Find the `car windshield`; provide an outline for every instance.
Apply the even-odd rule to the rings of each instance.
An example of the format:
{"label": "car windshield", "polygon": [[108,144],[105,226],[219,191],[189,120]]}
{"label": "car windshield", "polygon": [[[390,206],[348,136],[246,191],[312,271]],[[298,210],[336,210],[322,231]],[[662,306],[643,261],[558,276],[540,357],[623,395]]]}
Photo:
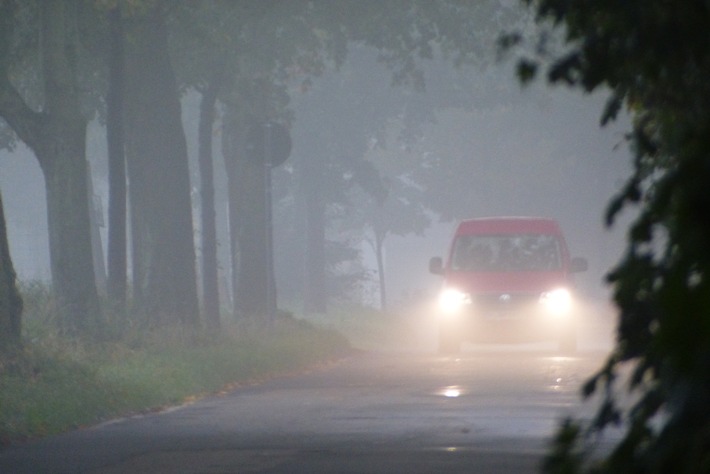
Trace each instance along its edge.
{"label": "car windshield", "polygon": [[561,269],[561,258],[560,245],[556,236],[544,234],[503,234],[501,235],[466,235],[458,236],[454,243],[452,258],[452,270],[458,271],[491,272],[535,271],[553,271]]}

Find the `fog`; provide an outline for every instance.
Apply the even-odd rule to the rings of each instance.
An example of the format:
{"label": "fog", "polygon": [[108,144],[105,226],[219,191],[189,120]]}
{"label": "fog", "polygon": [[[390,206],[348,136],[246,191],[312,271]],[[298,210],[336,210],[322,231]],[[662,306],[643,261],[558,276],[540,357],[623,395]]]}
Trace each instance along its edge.
{"label": "fog", "polygon": [[[623,221],[609,231],[603,224],[604,209],[629,172],[630,158],[623,136],[627,126],[624,120],[603,129],[598,124],[605,98],[604,91],[590,96],[563,89],[551,89],[540,83],[523,89],[515,78],[512,62],[489,62],[486,67],[469,67],[458,70],[442,59],[421,63],[425,89],[418,90],[406,84],[393,84],[391,71],[376,60],[376,52],[364,48],[355,50],[340,70],[329,70],[309,83],[308,88],[291,88],[293,150],[287,164],[274,170],[275,271],[281,306],[290,306],[300,299],[303,245],[295,204],[294,169],[301,160],[316,153],[329,153],[336,163],[347,159],[372,163],[381,177],[409,183],[419,194],[428,224],[388,235],[384,243],[385,278],[390,308],[404,307],[433,293],[440,281],[426,271],[428,258],[445,254],[456,219],[500,215],[553,217],[560,221],[573,255],[587,257],[591,267],[577,279],[580,289],[592,298],[605,298],[604,275],[619,257],[625,240]],[[0,152],[0,188],[3,192],[12,258],[20,280],[50,279],[44,183],[37,161],[21,143],[12,152]],[[349,211],[333,212],[326,239],[355,248],[357,255],[349,262],[339,262],[339,268],[361,268],[368,277],[354,297],[366,305],[379,306],[377,263],[372,247],[368,243],[368,228]],[[104,127],[94,121],[87,141],[96,201],[105,217],[108,197]],[[229,279],[226,188],[218,132],[215,147],[219,257],[224,279]],[[196,165],[198,104],[195,94],[188,91],[183,98],[183,120],[192,162],[193,200],[199,197]],[[341,210],[357,200],[357,183],[333,199],[332,208]],[[431,156],[443,163],[438,177],[427,167],[425,181],[416,181]],[[335,170],[347,184],[353,167]],[[194,203],[195,236],[199,236],[198,206]],[[387,198],[402,199],[392,187]],[[105,252],[106,227],[100,227]],[[328,130],[330,143],[321,141]],[[322,182],[324,189],[334,184]]]}
{"label": "fog", "polygon": [[[619,189],[629,172],[629,153],[623,141],[624,122],[603,130],[598,127],[599,115],[604,103],[603,94],[582,97],[563,90],[552,91],[542,88],[520,90],[512,87],[498,98],[502,103],[515,102],[511,105],[463,113],[449,110],[441,114],[438,126],[455,128],[457,140],[447,144],[452,153],[461,153],[477,163],[467,177],[471,183],[484,189],[462,203],[460,194],[450,193],[451,207],[457,210],[452,220],[434,223],[424,236],[418,238],[393,236],[387,247],[388,266],[391,270],[389,284],[391,295],[404,297],[423,288],[429,292],[439,284],[439,278],[425,274],[428,257],[436,255],[443,256],[448,250],[456,219],[491,216],[539,216],[555,218],[560,222],[572,255],[588,258],[590,269],[576,278],[579,288],[590,297],[605,298],[608,290],[603,278],[620,256],[624,245],[626,216],[609,229],[604,223],[604,215],[610,199]],[[431,132],[442,133],[443,127]]]}

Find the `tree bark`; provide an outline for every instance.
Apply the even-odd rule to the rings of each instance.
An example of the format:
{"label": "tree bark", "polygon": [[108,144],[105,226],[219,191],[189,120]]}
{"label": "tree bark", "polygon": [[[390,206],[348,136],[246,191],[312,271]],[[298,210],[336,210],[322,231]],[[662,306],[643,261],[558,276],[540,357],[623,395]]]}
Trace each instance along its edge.
{"label": "tree bark", "polygon": [[93,178],[90,163],[87,162],[87,188],[89,209],[90,235],[92,250],[92,258],[94,265],[95,282],[99,295],[107,296],[107,280],[106,267],[104,258],[103,245],[100,228],[103,224],[103,210],[100,201],[94,191],[93,182]]}
{"label": "tree bark", "polygon": [[156,2],[148,11],[133,18],[125,24],[132,40],[126,43],[126,149],[130,199],[134,298],[139,312],[143,313],[148,324],[154,326],[182,323],[194,326],[199,324],[193,229],[187,149],[181,118],[181,110],[175,76],[169,59],[167,33],[164,21],[164,2]]}
{"label": "tree bark", "polygon": [[230,289],[232,300],[232,310],[234,318],[237,319],[241,316],[239,312],[238,303],[236,298],[237,290],[237,284],[239,276],[239,249],[237,237],[238,233],[238,222],[237,207],[233,203],[237,202],[239,198],[235,184],[237,179],[236,156],[239,152],[238,147],[239,143],[236,130],[239,126],[235,123],[236,118],[234,113],[228,109],[227,113],[222,122],[222,154],[224,158],[225,169],[228,183],[227,189],[228,199],[228,225],[230,260]]}
{"label": "tree bark", "polygon": [[98,330],[100,311],[95,283],[90,231],[85,143],[86,119],[81,115],[75,64],[76,52],[76,3],[71,1],[47,1],[40,10],[42,65],[42,74],[44,85],[44,104],[42,113],[31,110],[8,79],[7,60],[8,46],[12,33],[12,2],[3,2],[0,17],[3,24],[1,29],[5,36],[0,43],[0,114],[35,154],[43,172],[47,193],[47,209],[52,280],[58,319],[65,332],[71,335],[79,335]]}
{"label": "tree bark", "polygon": [[21,316],[23,304],[22,299],[16,285],[16,275],[10,255],[7,237],[6,225],[2,200],[0,195],[0,353],[7,351],[18,346],[21,341]]}
{"label": "tree bark", "polygon": [[374,246],[376,257],[378,272],[378,276],[380,300],[380,311],[387,311],[387,302],[386,283],[385,274],[384,251],[383,253],[386,232],[375,228],[373,232],[375,237]]}
{"label": "tree bark", "polygon": [[212,144],[212,136],[214,120],[214,109],[223,74],[220,69],[216,74],[202,94],[200,109],[200,118],[198,135],[199,147],[198,159],[200,172],[201,190],[202,266],[202,291],[203,313],[207,327],[214,332],[220,328],[220,315],[218,281],[217,250],[214,179]]}
{"label": "tree bark", "polygon": [[326,206],[321,195],[322,173],[315,166],[304,163],[302,167],[302,175],[301,184],[304,197],[306,219],[306,234],[304,296],[304,311],[311,313],[317,313],[326,314],[327,308],[326,261],[325,248]]}
{"label": "tree bark", "polygon": [[[40,161],[46,182],[51,273],[57,308],[63,328],[70,336],[96,332],[99,313],[98,295],[95,283],[90,228],[85,150],[85,122],[75,116],[53,124],[49,133],[41,139],[42,144],[36,153]],[[68,114],[59,114],[66,118]]]}
{"label": "tree bark", "polygon": [[107,106],[107,135],[109,196],[108,213],[108,247],[107,256],[108,273],[107,290],[109,300],[116,312],[123,313],[126,307],[127,279],[127,241],[126,218],[127,213],[126,190],[126,169],[124,147],[123,113],[124,91],[124,34],[120,7],[116,6],[108,12],[109,32],[108,77]]}
{"label": "tree bark", "polygon": [[262,318],[266,316],[268,311],[268,294],[267,221],[265,189],[267,171],[264,163],[249,158],[245,152],[244,141],[247,129],[245,120],[232,110],[228,121],[230,125],[226,130],[230,137],[225,162],[227,170],[229,192],[230,222],[234,274],[235,302],[235,315],[239,317]]}

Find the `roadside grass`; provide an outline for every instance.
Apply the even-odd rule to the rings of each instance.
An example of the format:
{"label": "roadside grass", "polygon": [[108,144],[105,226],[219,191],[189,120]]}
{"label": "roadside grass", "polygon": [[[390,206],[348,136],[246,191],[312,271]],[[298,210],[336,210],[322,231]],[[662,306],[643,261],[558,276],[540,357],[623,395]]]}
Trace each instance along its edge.
{"label": "roadside grass", "polygon": [[29,297],[25,295],[26,307],[24,344],[17,352],[0,357],[0,444],[45,436],[123,416],[153,411],[188,402],[205,395],[218,393],[241,384],[252,383],[272,376],[294,372],[346,355],[351,350],[348,341],[334,330],[318,328],[312,324],[287,317],[280,318],[271,328],[235,323],[225,324],[219,336],[213,338],[177,329],[158,332],[135,333],[118,341],[99,343],[81,343],[64,339],[52,329],[45,312],[31,313],[46,303],[41,288],[25,288]]}
{"label": "roadside grass", "polygon": [[319,327],[331,329],[345,336],[353,347],[364,350],[433,350],[436,331],[430,308],[425,305],[400,308],[396,311],[385,312],[371,308],[366,308],[359,306],[343,304],[335,308],[326,315],[303,315],[297,316]]}

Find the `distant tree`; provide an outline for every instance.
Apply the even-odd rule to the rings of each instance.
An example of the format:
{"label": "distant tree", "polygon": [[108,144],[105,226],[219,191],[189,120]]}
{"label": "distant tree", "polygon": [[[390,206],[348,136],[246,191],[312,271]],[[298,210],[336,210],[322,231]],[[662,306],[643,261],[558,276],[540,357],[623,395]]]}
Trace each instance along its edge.
{"label": "distant tree", "polygon": [[212,147],[215,116],[215,109],[218,93],[224,82],[224,69],[217,68],[213,76],[207,83],[202,91],[202,99],[200,105],[200,117],[198,133],[198,160],[200,172],[200,190],[202,242],[201,250],[202,262],[203,316],[209,329],[216,332],[220,326],[220,317],[218,279],[216,222],[214,196],[214,176]]}
{"label": "distant tree", "polygon": [[108,10],[107,19],[109,28],[107,61],[108,81],[106,96],[106,125],[108,160],[109,201],[108,218],[108,274],[107,289],[109,299],[119,312],[126,310],[127,286],[127,198],[124,123],[124,78],[125,72],[123,20],[121,6],[117,4]]}
{"label": "distant tree", "polygon": [[[310,185],[318,175],[356,174],[363,156],[372,141],[377,142],[384,132],[387,119],[401,115],[409,135],[415,134],[422,123],[433,118],[433,109],[447,105],[465,103],[466,90],[460,88],[458,96],[451,92],[456,88],[453,84],[448,93],[435,92],[429,102],[413,92],[426,87],[423,63],[435,58],[443,58],[446,65],[484,64],[491,44],[487,40],[497,28],[516,21],[520,14],[519,9],[502,5],[497,1],[473,2],[452,0],[439,2],[421,1],[394,1],[386,2],[366,1],[318,2],[322,14],[342,30],[343,56],[355,57],[355,62],[324,86],[331,98],[318,105],[324,109],[314,111],[315,117],[328,115],[322,110],[330,110],[330,115],[340,117],[336,122],[322,123],[312,135],[321,148],[306,152],[299,165],[306,169],[303,182],[307,216],[306,221],[310,234],[307,242],[304,305],[309,310],[324,311],[325,273],[322,269],[325,235],[321,225],[326,225],[326,204],[333,195],[322,183],[337,187],[341,179],[323,179],[316,188]],[[363,62],[363,44],[375,52],[377,60],[388,67],[390,76],[376,74],[366,55]],[[370,228],[375,232],[373,241],[376,253],[381,249],[387,231],[381,225]],[[399,90],[385,88],[385,83],[410,86]],[[317,93],[321,84],[315,83],[312,94]],[[399,198],[393,197],[390,205]]]}
{"label": "distant tree", "polygon": [[130,189],[132,247],[133,295],[138,311],[144,315],[149,325],[160,326],[178,323],[194,326],[199,324],[191,199],[186,140],[181,120],[181,108],[176,80],[169,53],[166,17],[170,6],[168,1],[146,2],[143,8],[139,8],[124,22],[126,38],[125,47],[125,122],[127,167]]}
{"label": "distant tree", "polygon": [[[611,2],[540,0],[527,2],[545,28],[535,49],[543,56],[526,55],[519,63],[519,74],[524,81],[534,78],[544,64],[550,82],[574,86],[586,92],[608,87],[612,95],[601,117],[602,125],[614,120],[623,108],[633,116],[633,128],[628,137],[634,157],[633,173],[609,207],[606,221],[611,225],[620,210],[628,206],[637,207],[638,215],[630,229],[626,254],[608,276],[620,312],[615,346],[604,367],[584,385],[585,396],[601,391],[602,403],[590,424],[568,419],[558,432],[554,448],[546,461],[546,472],[703,473],[710,472],[710,341],[710,213],[710,91],[710,43],[706,40],[710,25],[710,9],[705,1],[668,2],[659,0]],[[622,427],[623,434],[612,451],[596,464],[585,455],[586,442],[610,425]],[[557,28],[565,37],[558,49],[544,48],[553,43],[549,28]],[[508,35],[503,42],[516,43],[521,35]],[[628,396],[619,393],[617,386],[623,381]]]}
{"label": "distant tree", "polygon": [[[379,67],[374,57],[377,53],[371,49],[368,54],[358,48],[353,51],[340,70],[314,80],[311,88],[294,101],[297,110],[296,123],[303,134],[295,134],[296,151],[293,160],[296,201],[300,207],[296,210],[302,218],[305,251],[303,255],[303,305],[306,312],[326,313],[328,304],[328,284],[327,231],[334,217],[340,216],[336,208],[348,207],[348,188],[354,184],[373,192],[386,193],[379,180],[376,164],[362,162],[372,139],[376,139],[388,118],[402,112],[402,98],[390,84],[391,74],[383,67]],[[328,121],[327,117],[339,117]]]}
{"label": "distant tree", "polygon": [[[462,108],[477,105],[484,95],[477,91],[479,76],[471,73],[471,68],[457,70],[443,57],[421,61],[407,84],[393,83],[392,71],[378,60],[379,51],[375,48],[352,45],[347,58],[337,71],[328,71],[322,77],[314,79],[310,90],[294,97],[296,147],[293,163],[296,200],[300,205],[306,243],[303,301],[307,311],[325,312],[327,296],[326,254],[327,230],[340,215],[334,209],[344,209],[352,221],[347,227],[351,230],[368,228],[367,239],[376,255],[381,254],[386,236],[393,233],[401,235],[422,232],[429,222],[424,206],[450,220],[453,210],[450,201],[452,187],[463,196],[473,193],[471,183],[477,163],[467,153],[458,162],[448,156],[434,166],[422,145],[425,131],[436,126],[437,111],[443,108]],[[382,259],[378,259],[380,285],[386,280]],[[459,207],[471,205],[468,199],[458,200]],[[434,180],[433,175],[445,175],[447,179]],[[465,167],[466,172],[457,173],[456,166]],[[339,117],[337,121],[323,120],[329,116]],[[387,289],[380,288],[380,293],[384,298]],[[450,144],[440,142],[436,145],[445,147]]]}
{"label": "distant tree", "polygon": [[286,99],[281,88],[268,79],[243,81],[234,101],[229,103],[224,121],[224,146],[223,153],[229,182],[230,202],[229,213],[233,255],[235,312],[237,316],[260,319],[270,315],[276,307],[277,300],[273,264],[270,253],[271,202],[268,198],[271,168],[255,143],[265,139],[263,124],[272,120],[277,121],[284,109],[282,101]]}
{"label": "distant tree", "polygon": [[[0,5],[0,113],[20,139],[34,152],[44,176],[47,193],[47,206],[52,280],[59,320],[65,332],[74,336],[97,331],[100,311],[94,273],[90,234],[86,152],[85,147],[87,120],[82,112],[80,78],[78,59],[81,55],[81,25],[90,25],[91,10],[79,1],[23,2],[4,0]],[[36,51],[40,52],[38,69],[24,61],[24,53],[33,58]],[[26,81],[20,84],[13,83],[17,71]],[[34,88],[36,80],[41,84],[41,95]],[[32,42],[33,36],[41,38],[39,45]]]}
{"label": "distant tree", "polygon": [[[267,254],[267,223],[268,214],[266,204],[266,164],[247,150],[247,136],[250,126],[257,127],[263,120],[257,119],[253,112],[255,103],[245,98],[228,106],[223,129],[225,146],[223,151],[229,184],[230,200],[229,204],[230,228],[232,243],[232,259],[234,279],[233,283],[235,315],[242,318],[264,319],[275,295],[269,293],[270,267]],[[247,87],[256,96],[264,96],[258,92],[258,87]]]}
{"label": "distant tree", "polygon": [[312,2],[294,1],[287,2],[186,2],[171,12],[173,16],[172,41],[178,75],[183,87],[195,88],[202,95],[199,148],[202,231],[202,252],[203,302],[207,320],[211,320],[216,307],[217,293],[216,241],[210,216],[214,214],[214,201],[211,194],[208,162],[212,125],[208,110],[218,101],[224,105],[226,121],[223,131],[224,156],[228,182],[232,271],[236,307],[240,313],[263,312],[266,276],[261,276],[262,271],[270,272],[264,266],[266,247],[263,243],[265,208],[262,204],[264,176],[263,164],[247,162],[243,150],[247,129],[258,122],[273,121],[286,122],[284,84],[297,76],[303,79],[321,70],[320,56],[326,49],[319,37],[322,33],[308,20],[313,8]]}
{"label": "distant tree", "polygon": [[401,120],[391,118],[384,126],[380,144],[367,151],[364,160],[356,167],[357,186],[353,186],[350,191],[352,201],[346,221],[350,226],[365,228],[365,241],[369,243],[376,257],[380,302],[380,309],[386,311],[388,306],[385,264],[385,245],[387,237],[391,235],[421,235],[431,223],[430,211],[424,200],[424,188],[412,179],[417,160],[404,138],[406,130]]}
{"label": "distant tree", "polygon": [[[314,80],[310,89],[293,100],[296,113],[296,128],[304,132],[296,134],[296,154],[293,161],[297,199],[303,209],[298,211],[303,217],[306,250],[304,265],[303,294],[304,308],[310,312],[326,312],[328,297],[326,279],[333,277],[327,273],[327,230],[345,213],[351,221],[346,227],[351,233],[359,225],[361,237],[365,228],[369,229],[368,238],[376,255],[381,255],[386,236],[395,228],[398,234],[420,231],[428,220],[420,213],[421,220],[410,221],[411,212],[421,203],[412,204],[407,195],[409,190],[399,174],[418,167],[419,157],[415,155],[404,156],[397,151],[416,139],[424,124],[434,120],[434,110],[445,101],[437,87],[427,88],[427,95],[421,90],[422,84],[413,79],[406,84],[393,84],[392,71],[378,61],[379,52],[375,48],[352,45],[347,59],[339,69]],[[381,257],[378,261],[380,285],[384,285],[384,268]],[[388,127],[393,121],[401,127],[395,137]],[[398,157],[399,169],[393,170],[393,157]],[[323,119],[330,116],[338,117],[338,121]],[[385,297],[386,290],[380,287],[380,295]],[[449,98],[457,104],[462,98]],[[412,205],[400,206],[405,200]],[[369,152],[371,160],[364,160]],[[390,180],[387,186],[382,179]]]}
{"label": "distant tree", "polygon": [[[482,35],[478,26],[506,20],[509,9],[499,9],[496,2],[485,2],[475,5],[453,0],[445,2],[372,2],[368,1],[313,2],[289,1],[182,3],[171,9],[173,49],[182,85],[205,92],[216,68],[224,68],[232,86],[223,88],[219,100],[230,103],[230,115],[238,114],[227,129],[234,137],[223,137],[232,148],[226,153],[230,192],[230,226],[239,226],[239,220],[251,219],[259,212],[260,206],[247,206],[239,213],[240,203],[233,200],[252,201],[255,196],[245,196],[247,186],[240,186],[233,164],[239,148],[237,141],[247,134],[237,126],[264,120],[284,119],[284,113],[274,104],[261,104],[255,108],[246,103],[254,97],[244,92],[255,84],[277,90],[284,84],[293,84],[295,77],[307,83],[309,76],[317,74],[324,60],[342,61],[346,54],[348,42],[367,42],[380,50],[382,60],[393,68],[395,80],[417,83],[416,58],[431,56],[433,43],[438,43],[442,51],[459,63],[480,56]],[[247,250],[248,242],[263,234],[256,225],[244,225],[240,231],[232,227],[232,263],[236,294],[242,293],[247,298],[257,298],[258,291],[241,292],[241,284],[252,285],[265,279],[249,276],[249,272],[260,272],[260,264],[239,259],[239,255],[257,259],[257,249]],[[317,279],[309,286],[323,291],[323,274],[323,238],[319,246],[312,240],[307,253],[321,270],[308,271]],[[203,231],[203,259],[212,259],[211,230],[205,227]],[[214,281],[215,270],[204,261],[203,268],[204,287],[211,287],[207,280]],[[205,217],[213,205],[202,195],[201,209]],[[321,233],[316,226],[306,226],[316,240]],[[215,299],[214,291],[204,291],[205,301]],[[473,11],[478,15],[475,26],[468,18]],[[249,189],[263,180],[250,180]],[[310,212],[314,222],[324,221]],[[204,181],[202,188],[209,193]]]}
{"label": "distant tree", "polygon": [[[240,29],[240,12],[243,5],[238,2],[213,1],[209,2],[186,2],[174,3],[171,12],[170,44],[180,90],[193,89],[200,94],[199,121],[196,132],[198,147],[200,238],[199,242],[202,315],[206,326],[213,332],[220,327],[220,310],[217,227],[215,208],[215,196],[213,143],[219,97],[230,90],[237,63],[236,58],[241,48],[236,42]],[[188,134],[194,131],[186,130]]]}
{"label": "distant tree", "polygon": [[4,212],[2,201],[2,197],[0,195],[0,354],[8,350],[18,346],[21,340],[21,318],[23,303],[21,296],[16,285],[16,276],[9,250]]}

